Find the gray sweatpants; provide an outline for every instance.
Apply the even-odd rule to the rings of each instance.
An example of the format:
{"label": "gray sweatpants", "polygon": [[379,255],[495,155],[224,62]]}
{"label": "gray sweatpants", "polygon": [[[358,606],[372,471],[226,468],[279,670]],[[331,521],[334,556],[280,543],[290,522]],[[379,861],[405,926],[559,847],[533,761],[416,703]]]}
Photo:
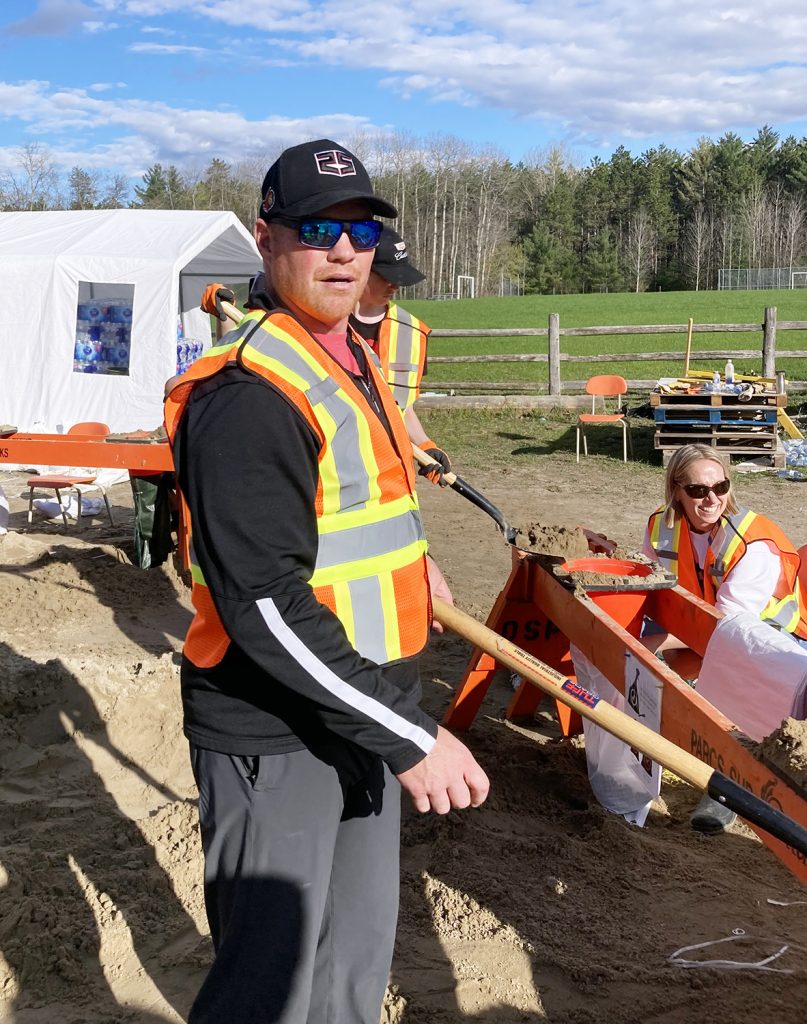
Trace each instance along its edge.
{"label": "gray sweatpants", "polygon": [[398,909],[399,873],[400,786],[383,763],[346,744],[335,744],[317,758],[308,749],[285,754],[248,757],[215,753],[191,744],[191,758],[199,792],[199,812],[205,860],[205,899],[216,959],[190,1011],[190,1024],[377,1024],[391,962]]}

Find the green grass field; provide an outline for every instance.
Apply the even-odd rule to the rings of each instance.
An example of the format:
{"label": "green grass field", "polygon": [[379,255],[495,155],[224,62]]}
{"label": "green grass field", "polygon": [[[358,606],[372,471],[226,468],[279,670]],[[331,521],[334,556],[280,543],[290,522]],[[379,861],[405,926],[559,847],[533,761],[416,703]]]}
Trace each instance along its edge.
{"label": "green grass field", "polygon": [[[776,306],[778,321],[807,321],[807,289],[764,291],[722,291],[596,294],[552,296],[538,295],[439,301],[403,301],[403,305],[434,328],[457,329],[547,327],[549,313],[559,313],[561,328],[636,324],[685,324],[690,316],[698,323],[763,323],[765,306]],[[673,352],[677,355],[662,361],[606,363],[561,363],[562,379],[581,380],[595,373],[617,372],[629,379],[653,379],[682,373],[686,333],[676,334],[581,337],[560,337],[561,352],[575,355],[634,352]],[[547,363],[495,363],[441,364],[431,362],[425,385],[448,381],[547,382]],[[509,338],[432,338],[429,348],[430,356],[547,353],[546,337]],[[693,350],[752,349],[760,352],[759,358],[734,360],[737,372],[761,372],[762,330],[750,332],[704,333],[693,335]],[[776,365],[794,380],[807,380],[807,331],[778,331],[777,350],[804,350],[804,358],[784,359]],[[723,370],[724,358],[691,360],[693,369]]]}

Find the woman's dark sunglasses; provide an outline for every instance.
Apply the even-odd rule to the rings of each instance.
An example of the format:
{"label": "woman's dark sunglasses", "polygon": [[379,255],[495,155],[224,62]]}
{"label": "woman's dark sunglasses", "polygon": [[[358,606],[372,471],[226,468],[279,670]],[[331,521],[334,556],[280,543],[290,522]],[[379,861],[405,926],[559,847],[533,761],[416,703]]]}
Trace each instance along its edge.
{"label": "woman's dark sunglasses", "polygon": [[719,497],[727,494],[730,488],[730,482],[727,478],[713,485],[695,484],[687,484],[681,485],[686,494],[693,499],[701,499],[706,498],[710,491]]}
{"label": "woman's dark sunglasses", "polygon": [[286,226],[298,229],[298,237],[301,244],[307,247],[322,249],[332,249],[339,240],[343,232],[347,233],[353,248],[357,250],[367,250],[376,248],[379,242],[383,226],[381,222],[372,219],[362,220],[343,220],[311,217],[297,218],[277,216],[273,220]]}

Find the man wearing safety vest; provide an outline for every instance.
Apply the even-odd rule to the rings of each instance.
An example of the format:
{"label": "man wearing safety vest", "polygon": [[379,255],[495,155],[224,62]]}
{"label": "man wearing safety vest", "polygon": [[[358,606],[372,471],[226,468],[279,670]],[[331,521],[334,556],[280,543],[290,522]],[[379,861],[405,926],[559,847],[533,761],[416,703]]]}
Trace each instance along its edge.
{"label": "man wearing safety vest", "polygon": [[408,791],[417,809],[442,813],[484,802],[489,781],[467,748],[420,710],[417,658],[426,643],[431,617],[430,589],[446,597],[445,583],[428,556],[417,504],[412,456],[402,417],[366,346],[349,335],[346,321],[366,283],[381,225],[372,215],[396,216],[395,208],[374,195],[368,174],[356,157],[330,139],[287,148],[265,175],[255,235],[272,297],[270,309],[254,309],[175,383],[166,401],[166,423],[191,526],[191,562],[195,616],[185,641],[182,670],[184,718],[197,785],[205,868],[205,896],[216,958],[190,1012],[189,1023],[377,1024],[391,960],[397,912],[400,787]]}
{"label": "man wearing safety vest", "polygon": [[385,226],[378,246],[375,251],[370,275],[357,307],[349,322],[354,331],[366,340],[379,357],[383,373],[403,414],[409,439],[439,463],[440,469],[421,466],[418,472],[435,483],[441,483],[442,473],[450,471],[451,465],[447,454],[428,437],[414,409],[426,363],[426,349],[430,328],[393,301],[398,288],[417,284],[425,279],[425,275],[410,263],[406,243],[393,228]]}
{"label": "man wearing safety vest", "polygon": [[[434,483],[443,485],[443,474],[451,470],[449,456],[429,438],[414,409],[426,363],[427,340],[430,333],[430,327],[392,301],[398,288],[419,283],[426,277],[410,263],[406,244],[395,230],[385,224],[379,243],[374,252],[371,272],[356,309],[349,319],[349,327],[367,342],[377,356],[383,373],[403,414],[409,439],[440,465],[419,467],[418,473]],[[234,292],[218,282],[206,287],[200,307],[217,318],[218,337],[236,325],[222,309],[221,300],[235,304]],[[264,273],[259,273],[251,282],[246,308],[265,308],[267,301],[271,302]]]}

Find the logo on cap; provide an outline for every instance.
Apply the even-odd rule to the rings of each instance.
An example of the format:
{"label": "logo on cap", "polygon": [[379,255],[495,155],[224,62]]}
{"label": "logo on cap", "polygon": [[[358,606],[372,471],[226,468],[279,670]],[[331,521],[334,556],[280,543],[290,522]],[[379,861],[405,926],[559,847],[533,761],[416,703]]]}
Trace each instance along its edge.
{"label": "logo on cap", "polygon": [[340,176],[355,176],[357,172],[352,157],[340,150],[326,150],[314,154],[319,173]]}
{"label": "logo on cap", "polygon": [[263,213],[269,213],[275,203],[275,194],[273,189],[269,188],[263,197],[262,206]]}
{"label": "logo on cap", "polygon": [[395,247],[394,259],[397,261],[408,259],[408,255],[406,249],[406,243],[402,241],[395,243],[394,249]]}

